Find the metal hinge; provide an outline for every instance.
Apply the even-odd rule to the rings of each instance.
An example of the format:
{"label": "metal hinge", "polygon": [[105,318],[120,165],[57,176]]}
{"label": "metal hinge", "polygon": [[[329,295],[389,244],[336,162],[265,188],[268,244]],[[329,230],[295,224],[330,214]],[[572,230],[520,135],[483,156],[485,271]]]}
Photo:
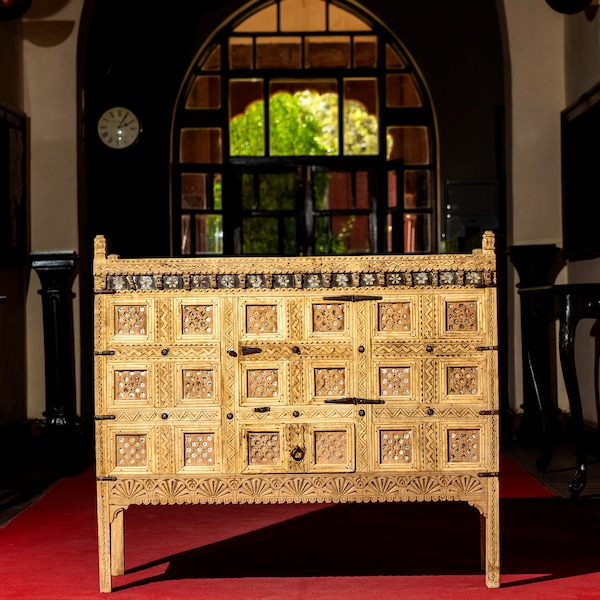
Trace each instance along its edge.
{"label": "metal hinge", "polygon": [[97,476],[96,479],[98,481],[117,481],[117,479],[116,477],[106,476]]}
{"label": "metal hinge", "polygon": [[334,296],[324,297],[323,300],[328,301],[356,302],[367,301],[380,300],[383,298],[380,296],[368,296],[346,295],[342,295],[338,296]]}
{"label": "metal hinge", "polygon": [[483,477],[481,478],[490,477],[499,477],[500,473],[497,471],[495,472],[482,472],[478,473],[478,477]]}
{"label": "metal hinge", "polygon": [[94,420],[98,421],[109,420],[115,420],[117,416],[113,415],[95,415],[94,418]]}
{"label": "metal hinge", "polygon": [[328,399],[324,401],[325,403],[340,404],[352,404],[356,405],[361,404],[385,404],[385,400],[373,400],[369,399],[352,397],[348,397],[349,398]]}
{"label": "metal hinge", "polygon": [[116,290],[112,289],[96,289],[92,292],[95,294],[115,294],[116,292]]}
{"label": "metal hinge", "polygon": [[103,351],[94,351],[94,355],[97,356],[110,356],[115,355],[115,351],[111,350],[107,350]]}
{"label": "metal hinge", "polygon": [[478,414],[486,416],[491,415],[500,415],[500,410],[483,410],[478,412],[480,413]]}
{"label": "metal hinge", "polygon": [[490,350],[497,351],[499,347],[497,345],[493,345],[491,346],[480,346],[476,347],[476,351],[483,351]]}

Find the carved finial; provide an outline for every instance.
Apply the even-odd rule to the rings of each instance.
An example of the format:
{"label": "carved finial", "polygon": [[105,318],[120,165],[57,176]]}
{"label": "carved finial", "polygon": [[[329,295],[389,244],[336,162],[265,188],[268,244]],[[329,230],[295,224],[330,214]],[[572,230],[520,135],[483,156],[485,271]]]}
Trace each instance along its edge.
{"label": "carved finial", "polygon": [[102,235],[97,235],[94,240],[94,260],[102,260],[106,259],[106,250],[107,246],[105,237]]}
{"label": "carved finial", "polygon": [[485,252],[491,251],[492,253],[495,249],[495,236],[493,232],[489,230],[486,230],[483,235],[482,242],[482,250]]}

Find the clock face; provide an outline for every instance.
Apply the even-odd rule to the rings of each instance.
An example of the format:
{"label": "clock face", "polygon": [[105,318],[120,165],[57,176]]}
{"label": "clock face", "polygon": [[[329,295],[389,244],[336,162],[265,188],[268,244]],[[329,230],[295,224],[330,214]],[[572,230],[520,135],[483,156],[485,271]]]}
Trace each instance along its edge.
{"label": "clock face", "polygon": [[123,107],[114,107],[107,110],[100,118],[98,122],[98,134],[103,143],[109,147],[115,149],[122,149],[131,146],[138,138],[141,130],[138,118],[131,110]]}

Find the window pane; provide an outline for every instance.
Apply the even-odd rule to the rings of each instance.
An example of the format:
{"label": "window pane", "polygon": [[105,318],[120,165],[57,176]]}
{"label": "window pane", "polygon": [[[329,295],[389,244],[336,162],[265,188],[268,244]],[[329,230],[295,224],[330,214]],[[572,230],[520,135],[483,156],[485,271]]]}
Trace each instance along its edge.
{"label": "window pane", "polygon": [[220,70],[221,65],[220,54],[220,45],[217,45],[211,52],[209,56],[205,60],[203,56],[202,61],[199,65],[203,71],[216,71]]}
{"label": "window pane", "polygon": [[367,215],[345,215],[331,217],[332,229],[332,254],[355,253],[370,253],[369,234],[369,223]]}
{"label": "window pane", "polygon": [[249,17],[234,29],[235,32],[276,32],[277,28],[277,7],[272,5]]}
{"label": "window pane", "polygon": [[344,154],[353,156],[360,155],[376,155],[379,151],[377,105],[377,82],[376,78],[360,79],[346,78],[344,82]]}
{"label": "window pane", "polygon": [[217,109],[221,107],[221,86],[220,88],[221,77],[216,76],[200,76],[196,77],[194,84],[188,96],[186,103],[186,109]]}
{"label": "window pane", "polygon": [[229,39],[229,64],[231,69],[253,69],[253,64],[252,54],[253,50],[253,42],[252,38],[233,37]]}
{"label": "window pane", "polygon": [[369,174],[365,172],[329,172],[327,176],[327,187],[324,196],[324,201],[319,209],[332,210],[340,210],[365,209],[369,209]]}
{"label": "window pane", "polygon": [[388,208],[398,207],[397,196],[398,198],[397,189],[397,176],[396,171],[388,171]]}
{"label": "window pane", "polygon": [[368,31],[372,29],[363,21],[346,11],[331,4],[329,6],[329,27],[330,31]]}
{"label": "window pane", "polygon": [[404,252],[411,253],[427,253],[431,251],[431,215],[427,214],[404,214]]}
{"label": "window pane", "polygon": [[263,80],[230,80],[230,156],[264,156],[265,151],[264,128],[265,117],[263,95]]}
{"label": "window pane", "polygon": [[180,162],[185,163],[222,163],[222,150],[221,145],[222,133],[220,128],[193,128],[181,130],[180,149]]}
{"label": "window pane", "polygon": [[276,255],[279,251],[279,243],[278,218],[262,217],[246,217],[243,219],[242,232],[243,241],[242,244],[242,253],[248,255]]}
{"label": "window pane", "polygon": [[398,69],[405,68],[404,61],[400,57],[395,50],[394,50],[386,43],[386,67],[389,69]]}
{"label": "window pane", "polygon": [[310,81],[311,90],[306,89],[307,81],[276,80],[271,83],[270,89],[269,120],[270,152],[271,156],[302,156],[333,155],[337,154],[338,129],[337,124],[337,94],[331,93],[337,90],[337,82],[328,80]]}
{"label": "window pane", "polygon": [[425,164],[429,163],[429,152],[428,131],[426,127],[413,126],[415,127],[388,127],[387,133],[391,141],[388,156],[388,160],[403,159],[406,164]]}
{"label": "window pane", "polygon": [[215,214],[203,214],[201,215],[195,215],[196,233],[196,254],[223,254],[223,235],[222,216]]}
{"label": "window pane", "polygon": [[290,217],[283,220],[284,232],[284,245],[283,254],[286,256],[293,256],[297,254],[296,226],[296,222],[295,218]]}
{"label": "window pane", "polygon": [[184,255],[191,255],[191,236],[190,232],[191,216],[187,214],[182,216],[181,221],[181,253]]}
{"label": "window pane", "polygon": [[360,36],[354,38],[354,68],[375,68],[377,65],[377,37],[373,36]]}
{"label": "window pane", "polygon": [[259,177],[259,209],[276,211],[285,210],[294,210],[296,203],[295,199],[296,191],[296,177],[294,173],[278,173],[274,174],[261,174]]}
{"label": "window pane", "polygon": [[306,46],[305,50],[306,54],[305,63],[306,68],[350,68],[350,38],[346,36],[336,36],[334,37],[307,37],[305,42]]}
{"label": "window pane", "polygon": [[296,0],[282,0],[280,3],[280,27],[281,31],[324,31],[326,26],[325,17],[325,2],[322,0],[303,0],[301,3]]}
{"label": "window pane", "polygon": [[257,37],[256,42],[256,58],[257,68],[289,68],[298,69],[302,67],[301,52],[301,37]]}
{"label": "window pane", "polygon": [[431,205],[431,171],[422,171],[412,170],[405,172],[404,204],[405,208],[429,208]]}
{"label": "window pane", "polygon": [[182,207],[187,208],[204,209],[208,208],[207,182],[208,174],[186,173],[181,176],[182,195],[181,196]]}
{"label": "window pane", "polygon": [[386,100],[387,106],[391,108],[412,107],[418,107],[422,105],[421,100],[410,75],[402,74],[386,75]]}

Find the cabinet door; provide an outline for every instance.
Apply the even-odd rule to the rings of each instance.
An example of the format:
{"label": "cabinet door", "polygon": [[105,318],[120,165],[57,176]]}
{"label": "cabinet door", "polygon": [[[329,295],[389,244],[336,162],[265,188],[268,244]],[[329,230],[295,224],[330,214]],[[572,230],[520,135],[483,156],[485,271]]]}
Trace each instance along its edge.
{"label": "cabinet door", "polygon": [[235,349],[235,363],[240,453],[243,471],[276,472],[328,472],[351,471],[355,469],[355,411],[352,406],[326,403],[356,394],[356,383],[352,330],[353,316],[344,302],[327,302],[321,297],[288,293],[284,294],[271,293],[268,297],[240,298],[236,313],[239,336]]}

